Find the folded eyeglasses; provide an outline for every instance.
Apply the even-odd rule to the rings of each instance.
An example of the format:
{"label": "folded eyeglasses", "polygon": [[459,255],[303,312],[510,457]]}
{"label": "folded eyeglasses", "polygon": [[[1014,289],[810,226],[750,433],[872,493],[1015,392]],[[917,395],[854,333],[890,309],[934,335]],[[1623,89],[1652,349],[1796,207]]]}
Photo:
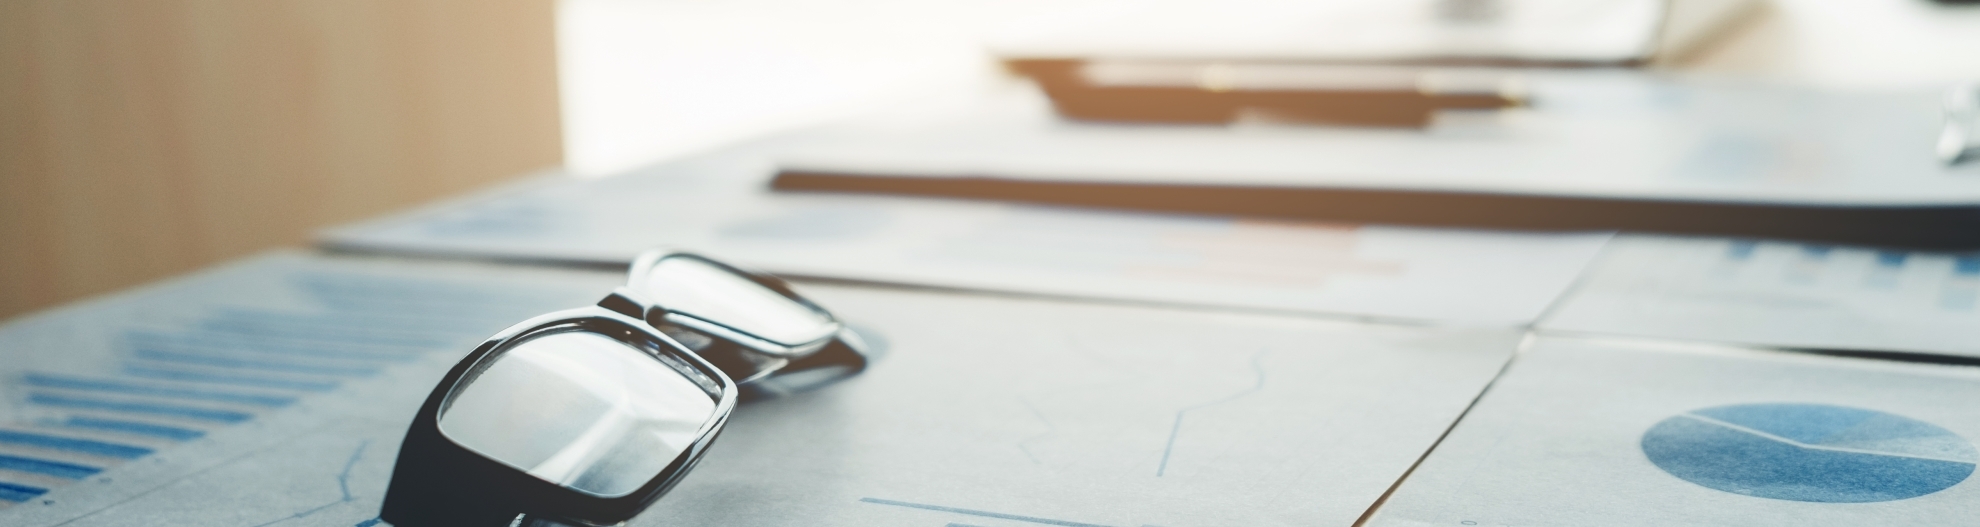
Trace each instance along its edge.
{"label": "folded eyeglasses", "polygon": [[865,344],[827,311],[800,296],[781,280],[678,250],[654,250],[641,255],[633,264],[628,283],[593,306],[550,313],[518,323],[492,336],[456,365],[429,395],[406,434],[381,512],[381,519],[401,527],[534,525],[541,524],[612,525],[634,517],[681,480],[719,434],[739,397],[786,394],[859,372],[867,363]]}

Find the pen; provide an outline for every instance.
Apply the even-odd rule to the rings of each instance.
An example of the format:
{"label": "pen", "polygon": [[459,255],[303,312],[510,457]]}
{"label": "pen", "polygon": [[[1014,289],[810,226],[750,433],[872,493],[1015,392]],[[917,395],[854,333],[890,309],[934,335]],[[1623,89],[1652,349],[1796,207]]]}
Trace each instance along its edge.
{"label": "pen", "polygon": [[1369,126],[1419,127],[1427,125],[1434,111],[1449,109],[1494,109],[1521,105],[1525,101],[1513,76],[1482,71],[1395,66],[1204,62],[1050,60],[1008,60],[1009,69],[1036,80],[1062,116],[1079,120],[1172,123],[1227,123],[1246,119]]}

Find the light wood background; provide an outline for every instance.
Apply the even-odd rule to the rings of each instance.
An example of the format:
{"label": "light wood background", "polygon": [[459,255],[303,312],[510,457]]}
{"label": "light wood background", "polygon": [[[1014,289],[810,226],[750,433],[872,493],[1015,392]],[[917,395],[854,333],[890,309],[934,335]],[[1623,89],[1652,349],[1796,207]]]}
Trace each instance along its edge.
{"label": "light wood background", "polygon": [[555,165],[561,156],[552,0],[0,0],[0,319],[48,305],[122,288],[281,245],[302,245],[315,228],[373,215]]}

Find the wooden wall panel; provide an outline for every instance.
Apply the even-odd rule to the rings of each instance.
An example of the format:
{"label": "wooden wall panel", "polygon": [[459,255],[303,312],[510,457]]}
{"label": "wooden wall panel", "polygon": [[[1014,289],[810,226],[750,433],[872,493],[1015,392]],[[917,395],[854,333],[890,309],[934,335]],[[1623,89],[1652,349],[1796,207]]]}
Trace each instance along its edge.
{"label": "wooden wall panel", "polygon": [[314,228],[377,214],[557,164],[561,154],[554,43],[554,0],[10,0],[0,3],[0,318],[78,297],[114,290],[275,246],[303,244]]}

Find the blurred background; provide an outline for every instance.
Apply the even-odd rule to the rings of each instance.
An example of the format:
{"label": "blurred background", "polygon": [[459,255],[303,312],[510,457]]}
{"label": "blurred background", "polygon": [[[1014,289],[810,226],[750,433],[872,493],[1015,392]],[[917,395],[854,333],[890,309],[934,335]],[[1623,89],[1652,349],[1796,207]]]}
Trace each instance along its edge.
{"label": "blurred background", "polygon": [[[1111,0],[16,0],[0,4],[0,318],[168,276],[272,247],[304,245],[312,231],[560,167],[596,178],[753,137],[952,94],[1023,82],[1000,66],[985,43],[1057,20],[1105,18],[1137,3]],[[1980,77],[1980,6],[1913,0],[1755,0],[1639,66],[1678,74],[1759,80],[1840,90],[1891,90],[1935,87]]]}

